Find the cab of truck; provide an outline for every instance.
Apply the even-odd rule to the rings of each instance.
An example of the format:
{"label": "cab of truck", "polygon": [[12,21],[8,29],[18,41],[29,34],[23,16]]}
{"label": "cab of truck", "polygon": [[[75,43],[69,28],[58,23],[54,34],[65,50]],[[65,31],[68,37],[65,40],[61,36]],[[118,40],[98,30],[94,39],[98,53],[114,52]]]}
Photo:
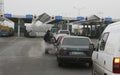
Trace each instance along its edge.
{"label": "cab of truck", "polygon": [[98,43],[97,47],[95,51],[94,50],[92,55],[93,65],[93,75],[120,75],[120,22],[116,22],[116,23],[111,24],[107,26],[105,30],[104,30]]}
{"label": "cab of truck", "polygon": [[9,31],[10,33],[9,29],[10,31],[10,27],[6,26],[1,26],[0,31],[0,36],[9,36]]}

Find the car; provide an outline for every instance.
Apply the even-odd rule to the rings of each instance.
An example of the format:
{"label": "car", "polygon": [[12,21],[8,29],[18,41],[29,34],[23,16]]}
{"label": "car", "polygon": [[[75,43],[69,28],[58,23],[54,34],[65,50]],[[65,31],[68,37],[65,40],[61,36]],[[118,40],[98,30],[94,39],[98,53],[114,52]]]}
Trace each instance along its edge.
{"label": "car", "polygon": [[94,46],[91,40],[89,39],[91,38],[80,36],[65,36],[62,38],[57,50],[58,51],[57,54],[58,52],[57,56],[58,66],[63,66],[64,64],[75,63],[79,63],[77,64],[84,63],[89,63],[89,67],[90,66],[92,65],[92,61],[91,58]]}
{"label": "car", "polygon": [[55,35],[54,35],[57,40],[59,36],[68,36],[68,34],[57,34]]}
{"label": "car", "polygon": [[65,34],[70,35],[70,31],[68,30],[60,30],[59,29],[58,34]]}
{"label": "car", "polygon": [[66,35],[59,35],[57,38],[56,42],[54,44],[54,48],[56,56],[58,53],[57,54],[57,49],[60,43],[62,38],[65,36],[68,36]]}
{"label": "car", "polygon": [[34,31],[30,31],[29,33],[29,37],[33,38],[36,37],[36,32]]}
{"label": "car", "polygon": [[98,45],[95,51],[94,50],[92,55],[93,65],[93,70],[92,75],[120,75],[120,22],[115,22],[117,23],[113,23],[107,26],[103,32],[100,39],[98,43]]}

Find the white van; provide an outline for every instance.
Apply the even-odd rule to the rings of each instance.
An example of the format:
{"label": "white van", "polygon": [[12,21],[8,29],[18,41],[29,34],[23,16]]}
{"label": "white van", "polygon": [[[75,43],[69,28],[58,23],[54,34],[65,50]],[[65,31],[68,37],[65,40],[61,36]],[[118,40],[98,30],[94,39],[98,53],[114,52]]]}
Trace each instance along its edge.
{"label": "white van", "polygon": [[107,26],[105,30],[104,30],[98,43],[98,45],[96,49],[93,53],[92,55],[93,65],[93,75],[120,75],[120,22],[116,22],[116,23],[111,24]]}

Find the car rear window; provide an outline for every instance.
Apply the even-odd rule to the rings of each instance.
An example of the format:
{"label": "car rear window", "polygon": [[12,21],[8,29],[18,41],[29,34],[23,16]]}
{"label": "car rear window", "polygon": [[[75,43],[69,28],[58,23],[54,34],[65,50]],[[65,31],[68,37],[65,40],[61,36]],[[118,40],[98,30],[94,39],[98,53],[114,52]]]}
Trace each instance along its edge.
{"label": "car rear window", "polygon": [[60,31],[60,34],[69,34],[69,31]]}
{"label": "car rear window", "polygon": [[81,46],[85,45],[85,46],[90,44],[90,43],[89,39],[85,38],[64,38],[62,44],[63,45],[67,45],[76,46],[80,46],[81,44]]}

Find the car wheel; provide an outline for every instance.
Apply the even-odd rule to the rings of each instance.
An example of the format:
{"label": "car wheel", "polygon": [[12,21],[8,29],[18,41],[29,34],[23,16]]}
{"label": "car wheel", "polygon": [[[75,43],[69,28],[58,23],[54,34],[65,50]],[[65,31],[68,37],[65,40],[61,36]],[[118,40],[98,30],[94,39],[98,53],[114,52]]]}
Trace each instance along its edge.
{"label": "car wheel", "polygon": [[58,66],[61,67],[63,66],[63,63],[58,62]]}
{"label": "car wheel", "polygon": [[49,54],[48,50],[46,48],[45,50],[45,54]]}

